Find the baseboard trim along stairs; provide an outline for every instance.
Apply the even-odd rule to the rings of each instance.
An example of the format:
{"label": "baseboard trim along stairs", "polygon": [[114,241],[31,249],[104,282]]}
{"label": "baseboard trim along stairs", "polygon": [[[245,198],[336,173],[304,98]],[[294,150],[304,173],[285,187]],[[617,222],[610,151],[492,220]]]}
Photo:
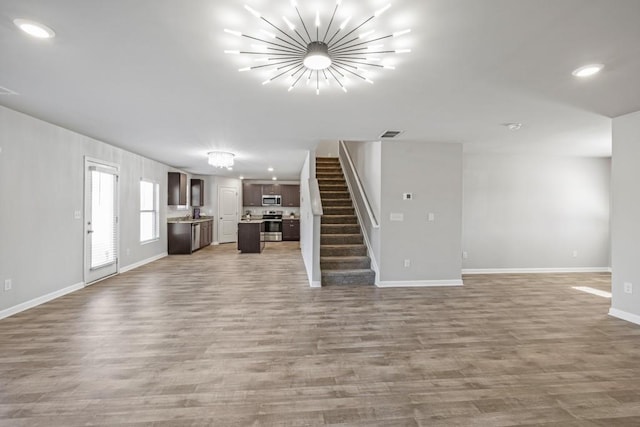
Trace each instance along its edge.
{"label": "baseboard trim along stairs", "polygon": [[324,214],[321,221],[321,237],[320,254],[321,282],[322,286],[339,285],[375,285],[375,273],[371,268],[371,260],[368,255],[361,230],[338,158],[328,158],[318,157],[316,161],[316,177],[318,181]]}

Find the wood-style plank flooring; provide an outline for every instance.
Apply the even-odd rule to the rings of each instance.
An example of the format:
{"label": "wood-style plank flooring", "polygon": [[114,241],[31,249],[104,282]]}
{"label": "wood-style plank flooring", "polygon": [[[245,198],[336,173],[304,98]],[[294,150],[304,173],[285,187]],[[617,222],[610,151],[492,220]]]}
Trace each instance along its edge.
{"label": "wood-style plank flooring", "polygon": [[607,291],[611,278],[606,274],[575,274],[466,276],[464,287],[387,289],[330,287],[309,289],[297,243],[270,243],[262,254],[237,254],[234,244],[206,248],[190,256],[171,256],[22,313],[0,321],[0,426],[74,426],[78,425],[203,426],[317,425],[352,426],[499,426],[522,425],[574,426],[640,426],[640,327],[607,316],[610,300],[574,290],[570,286],[591,286]]}

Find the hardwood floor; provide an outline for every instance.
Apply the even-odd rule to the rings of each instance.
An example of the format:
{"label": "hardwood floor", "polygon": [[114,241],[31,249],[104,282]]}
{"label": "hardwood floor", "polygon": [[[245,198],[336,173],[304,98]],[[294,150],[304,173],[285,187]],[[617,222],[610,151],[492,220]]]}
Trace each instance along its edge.
{"label": "hardwood floor", "polygon": [[140,425],[175,426],[341,425],[346,426],[495,426],[522,425],[577,426],[640,426],[640,327],[607,316],[609,299],[576,291],[571,286],[589,286],[607,290],[611,278],[606,274],[577,274],[465,276],[465,287],[386,289],[362,286],[309,289],[297,243],[269,243],[262,254],[237,254],[234,244],[203,249],[190,256],[172,256],[94,285],[44,305],[0,321],[0,426]]}

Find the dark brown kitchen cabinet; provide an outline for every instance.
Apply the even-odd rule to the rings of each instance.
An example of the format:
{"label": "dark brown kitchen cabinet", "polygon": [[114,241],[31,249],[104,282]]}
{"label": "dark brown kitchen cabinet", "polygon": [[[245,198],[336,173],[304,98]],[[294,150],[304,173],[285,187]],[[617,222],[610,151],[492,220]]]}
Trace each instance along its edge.
{"label": "dark brown kitchen cabinet", "polygon": [[279,184],[269,184],[265,185],[262,185],[262,195],[281,195],[281,185]]}
{"label": "dark brown kitchen cabinet", "polygon": [[168,254],[191,254],[193,250],[192,247],[192,223],[168,223]]}
{"label": "dark brown kitchen cabinet", "polygon": [[243,206],[262,206],[262,185],[256,184],[243,184]]}
{"label": "dark brown kitchen cabinet", "polygon": [[300,224],[298,219],[283,219],[282,226],[282,241],[300,241]]}
{"label": "dark brown kitchen cabinet", "polygon": [[300,185],[281,185],[282,195],[282,207],[300,207]]}
{"label": "dark brown kitchen cabinet", "polygon": [[198,207],[204,206],[204,180],[200,179],[190,179],[191,189],[191,206]]}
{"label": "dark brown kitchen cabinet", "polygon": [[242,253],[260,253],[264,249],[265,243],[263,237],[262,237],[265,230],[265,223],[261,221],[253,221],[251,222],[242,222],[238,223],[238,250]]}
{"label": "dark brown kitchen cabinet", "polygon": [[187,205],[187,175],[182,173],[176,172],[168,172],[168,205]]}

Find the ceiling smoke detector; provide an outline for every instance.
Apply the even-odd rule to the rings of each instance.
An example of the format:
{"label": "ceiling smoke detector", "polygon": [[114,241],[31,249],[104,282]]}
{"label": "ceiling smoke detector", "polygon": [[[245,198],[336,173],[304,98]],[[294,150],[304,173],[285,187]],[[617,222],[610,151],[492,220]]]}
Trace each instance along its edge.
{"label": "ceiling smoke detector", "polygon": [[401,134],[404,131],[390,130],[386,130],[381,136],[380,134],[380,138],[394,138]]}
{"label": "ceiling smoke detector", "polygon": [[0,86],[0,95],[17,95],[17,92],[15,92],[7,88]]}
{"label": "ceiling smoke detector", "polygon": [[521,129],[522,127],[522,123],[507,123],[503,125],[509,130],[512,131],[517,131]]}

